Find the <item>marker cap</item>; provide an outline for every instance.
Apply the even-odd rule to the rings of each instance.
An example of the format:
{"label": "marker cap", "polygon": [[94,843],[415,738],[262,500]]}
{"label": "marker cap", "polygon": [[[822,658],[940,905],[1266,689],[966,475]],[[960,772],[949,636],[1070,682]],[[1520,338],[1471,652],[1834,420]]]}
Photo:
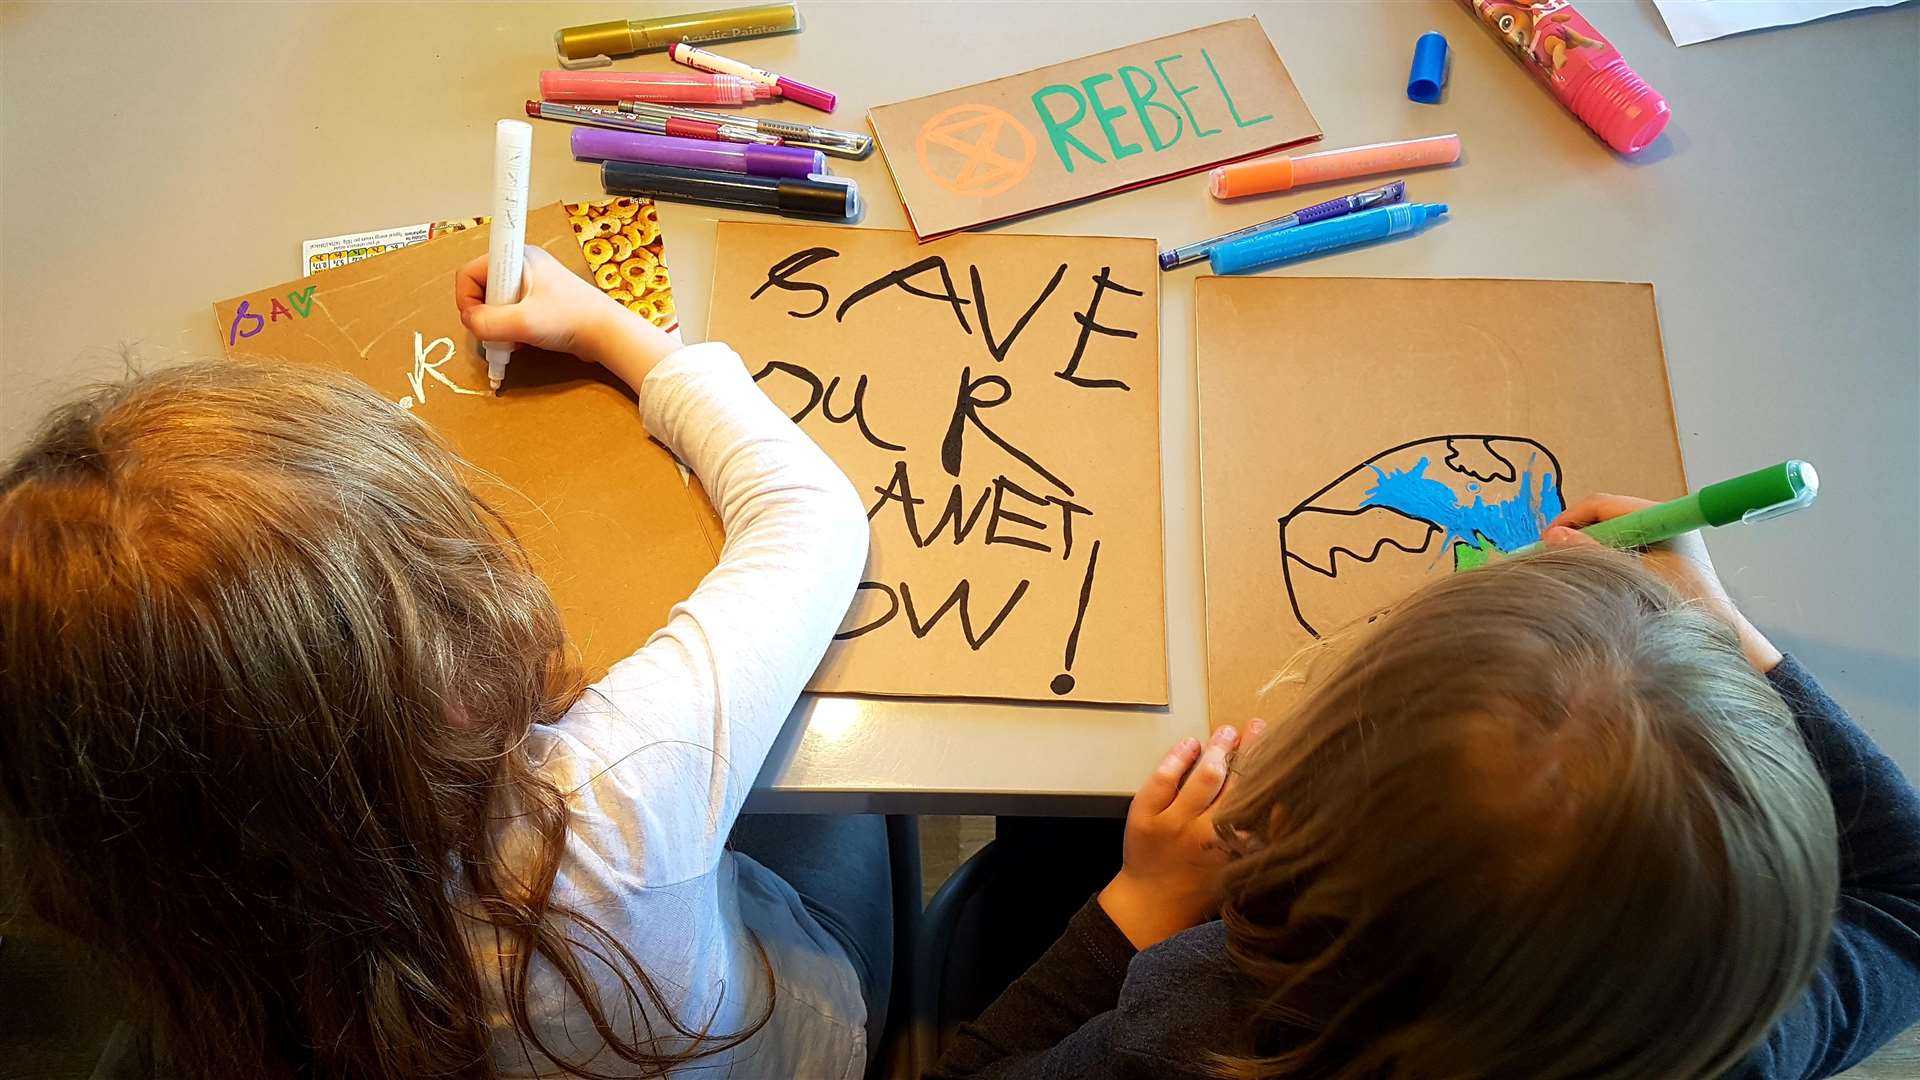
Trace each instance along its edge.
{"label": "marker cap", "polygon": [[1438,104],[1447,75],[1448,41],[1439,31],[1427,31],[1416,40],[1406,91],[1409,99],[1423,104]]}
{"label": "marker cap", "polygon": [[1757,520],[1798,509],[1812,502],[1818,491],[1818,476],[1810,464],[1798,459],[1786,462],[1704,487],[1698,493],[1701,514],[1710,525],[1719,526],[1738,520]]}
{"label": "marker cap", "polygon": [[641,47],[641,40],[628,20],[614,20],[606,22],[563,28],[555,32],[556,53],[561,66],[567,68],[601,66],[611,64],[611,57],[639,51]]}
{"label": "marker cap", "polygon": [[776,83],[777,92],[785,98],[824,112],[830,112],[834,110],[837,99],[835,94],[788,78],[784,76],[779,76]]}

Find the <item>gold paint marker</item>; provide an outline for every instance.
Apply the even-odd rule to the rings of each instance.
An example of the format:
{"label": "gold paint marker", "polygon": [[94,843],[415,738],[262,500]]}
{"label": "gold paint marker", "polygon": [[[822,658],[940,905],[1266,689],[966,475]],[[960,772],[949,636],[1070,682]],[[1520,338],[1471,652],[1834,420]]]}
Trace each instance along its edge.
{"label": "gold paint marker", "polygon": [[692,44],[733,40],[790,32],[801,27],[796,3],[784,2],[640,20],[621,20],[564,28],[556,32],[555,41],[560,65],[569,69],[608,65],[615,56],[662,50],[680,41]]}

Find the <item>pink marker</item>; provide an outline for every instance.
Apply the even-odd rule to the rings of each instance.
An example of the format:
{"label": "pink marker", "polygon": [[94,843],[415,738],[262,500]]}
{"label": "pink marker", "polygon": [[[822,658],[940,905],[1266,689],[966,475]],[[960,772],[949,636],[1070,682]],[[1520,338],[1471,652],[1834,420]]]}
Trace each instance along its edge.
{"label": "pink marker", "polygon": [[833,93],[677,41],[668,48],[669,57],[674,61],[702,71],[735,77],[772,88],[777,95],[825,112],[833,111],[837,99]]}
{"label": "pink marker", "polygon": [[681,104],[739,105],[771,99],[778,92],[774,87],[729,75],[688,72],[661,73],[561,70],[547,70],[540,74],[540,94],[544,100],[570,102],[613,102],[628,100]]}
{"label": "pink marker", "polygon": [[1616,151],[1623,154],[1637,154],[1660,135],[1671,116],[1667,101],[1626,64],[1619,51],[1565,0],[1460,0],[1497,36],[1545,89]]}

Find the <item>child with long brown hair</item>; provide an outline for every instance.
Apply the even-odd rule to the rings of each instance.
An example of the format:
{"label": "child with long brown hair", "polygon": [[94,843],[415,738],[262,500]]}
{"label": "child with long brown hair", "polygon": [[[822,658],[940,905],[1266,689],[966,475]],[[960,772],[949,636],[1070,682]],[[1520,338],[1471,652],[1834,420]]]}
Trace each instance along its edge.
{"label": "child with long brown hair", "polygon": [[1850,1067],[1920,1017],[1920,794],[1794,660],[1784,657],[1731,605],[1696,535],[1639,556],[1603,550],[1574,529],[1646,504],[1600,495],[1571,507],[1548,531],[1549,551],[1442,580],[1329,646],[1287,715],[1177,746],[1133,800],[1121,869],[1047,953],[954,1041],[932,1076],[1015,1078],[1677,1078],[1826,1076]]}
{"label": "child with long brown hair", "polygon": [[[689,1062],[758,1075],[859,1076],[866,1028],[885,1012],[887,916],[836,919],[832,882],[805,896],[760,863],[724,849],[746,793],[851,598],[868,542],[864,510],[845,477],[753,384],[739,358],[721,344],[682,346],[531,248],[523,301],[484,306],[484,258],[461,270],[455,287],[466,324],[480,339],[524,342],[598,362],[634,389],[644,423],[703,479],[727,528],[719,564],[643,648],[582,694],[555,606],[501,518],[463,480],[463,466],[425,425],[348,376],[223,362],[172,368],[94,393],[58,411],[0,478],[0,846],[29,909],[116,963],[147,1010],[160,1074],[201,1077],[654,1076]],[[885,870],[884,844],[848,861]]]}

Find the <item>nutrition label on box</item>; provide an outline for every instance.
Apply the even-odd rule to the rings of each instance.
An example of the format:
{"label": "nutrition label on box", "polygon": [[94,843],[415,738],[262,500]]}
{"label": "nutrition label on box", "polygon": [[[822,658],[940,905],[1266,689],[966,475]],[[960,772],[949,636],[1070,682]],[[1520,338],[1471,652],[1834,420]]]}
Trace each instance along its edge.
{"label": "nutrition label on box", "polygon": [[351,264],[385,252],[423,242],[438,236],[471,228],[484,223],[487,219],[482,216],[433,222],[302,241],[302,276]]}

